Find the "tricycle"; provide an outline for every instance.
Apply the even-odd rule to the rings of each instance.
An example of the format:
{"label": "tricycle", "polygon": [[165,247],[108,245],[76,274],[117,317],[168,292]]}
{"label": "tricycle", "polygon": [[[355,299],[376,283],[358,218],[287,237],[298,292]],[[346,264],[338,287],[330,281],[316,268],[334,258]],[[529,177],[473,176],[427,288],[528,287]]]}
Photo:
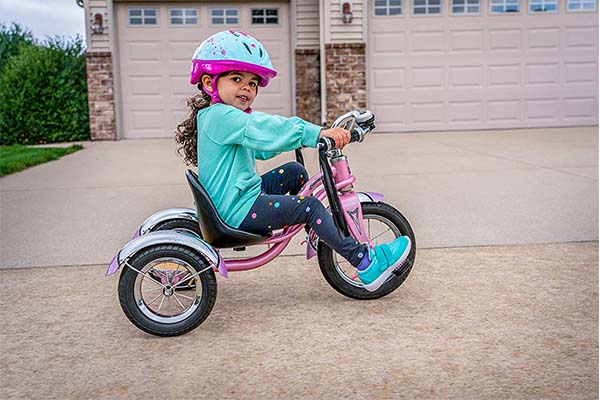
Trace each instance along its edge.
{"label": "tricycle", "polygon": [[[173,208],[160,211],[149,217],[136,231],[133,239],[120,250],[110,263],[105,275],[112,275],[121,269],[118,287],[120,305],[128,319],[139,329],[156,336],[173,336],[185,334],[202,324],[212,311],[217,295],[216,271],[226,279],[230,272],[250,270],[263,266],[279,256],[295,236],[305,228],[304,224],[286,227],[267,236],[242,231],[225,224],[193,171],[187,170],[186,175],[197,208]],[[354,299],[365,300],[381,298],[396,290],[407,278],[414,264],[416,252],[415,235],[407,219],[394,207],[382,201],[383,194],[372,192],[356,192],[353,188],[356,178],[351,172],[347,158],[330,138],[321,138],[318,144],[320,171],[306,182],[297,196],[313,196],[327,204],[341,235],[351,235],[359,242],[374,246],[404,235],[411,239],[412,245],[409,256],[377,291],[372,292],[365,290],[353,266],[336,253],[311,230],[307,229],[306,244],[307,259],[317,256],[319,267],[325,279],[331,287],[341,294]],[[343,127],[351,132],[351,142],[362,142],[375,127],[374,116],[369,110],[349,112],[337,118],[332,127]],[[263,253],[253,257],[224,259],[219,252],[223,249],[243,250],[252,245],[269,245]],[[296,149],[297,162],[304,163],[301,149]]]}

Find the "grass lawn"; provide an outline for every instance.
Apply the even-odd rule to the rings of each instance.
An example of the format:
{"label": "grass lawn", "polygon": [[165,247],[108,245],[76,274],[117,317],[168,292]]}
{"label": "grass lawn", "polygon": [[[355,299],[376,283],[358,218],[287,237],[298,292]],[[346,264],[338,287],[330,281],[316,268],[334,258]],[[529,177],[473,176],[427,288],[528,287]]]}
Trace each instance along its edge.
{"label": "grass lawn", "polygon": [[23,170],[27,168],[53,160],[58,159],[63,156],[74,152],[83,149],[82,145],[73,145],[67,148],[49,147],[29,147],[21,145],[13,145],[9,146],[0,146],[0,177]]}

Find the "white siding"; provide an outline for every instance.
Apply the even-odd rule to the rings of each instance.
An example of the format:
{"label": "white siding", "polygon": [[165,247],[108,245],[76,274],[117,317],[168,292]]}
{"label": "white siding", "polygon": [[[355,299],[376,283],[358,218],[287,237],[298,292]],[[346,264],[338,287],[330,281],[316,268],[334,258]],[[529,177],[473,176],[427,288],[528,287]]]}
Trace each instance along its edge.
{"label": "white siding", "polygon": [[364,25],[363,0],[351,0],[352,5],[351,7],[353,15],[352,23],[346,24],[343,23],[341,15],[341,4],[345,1],[341,0],[329,0],[328,16],[329,22],[326,27],[328,34],[326,34],[326,43],[349,43],[364,42]]}
{"label": "white siding", "polygon": [[298,0],[296,10],[297,43],[296,47],[299,49],[313,49],[319,47],[319,0]]}
{"label": "white siding", "polygon": [[[109,28],[112,21],[109,15],[107,0],[92,0],[88,2],[85,2],[86,20],[86,34],[88,49],[89,52],[104,51],[111,51],[110,45]],[[103,24],[105,28],[104,32],[101,34],[91,34],[91,27],[94,22],[94,16],[98,13],[102,14],[103,18]]]}

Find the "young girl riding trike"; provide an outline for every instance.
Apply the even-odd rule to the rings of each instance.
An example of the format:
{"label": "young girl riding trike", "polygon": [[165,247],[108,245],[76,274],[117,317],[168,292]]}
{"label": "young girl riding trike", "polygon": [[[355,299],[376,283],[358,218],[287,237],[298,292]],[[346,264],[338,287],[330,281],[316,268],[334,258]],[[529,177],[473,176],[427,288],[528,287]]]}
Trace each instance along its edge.
{"label": "young girl riding trike", "polygon": [[[415,241],[411,226],[401,212],[381,201],[384,195],[368,192],[355,192],[352,187],[356,180],[342,151],[348,143],[361,142],[375,127],[373,114],[368,111],[353,111],[339,117],[328,130],[295,117],[287,118],[252,111],[251,106],[258,93],[258,88],[267,86],[276,73],[262,44],[250,36],[237,31],[222,31],[206,39],[194,53],[190,81],[199,87],[199,93],[189,101],[192,111],[191,117],[178,126],[176,137],[187,163],[198,166],[198,174],[188,169],[186,175],[197,209],[176,208],[160,211],[149,218],[138,228],[134,238],[119,251],[108,268],[107,275],[115,274],[123,266],[118,291],[122,309],[131,322],[143,331],[160,336],[181,335],[199,326],[210,314],[216,299],[217,288],[215,271],[227,278],[229,272],[258,268],[279,256],[295,235],[304,229],[307,233],[307,259],[317,255],[320,268],[327,282],[341,294],[359,300],[380,298],[397,289],[406,279],[414,263]],[[296,151],[297,162],[290,162],[259,176],[255,169],[255,160],[266,160],[291,149]],[[269,245],[261,255],[242,259],[223,259],[219,250],[229,248],[240,251],[251,245]],[[318,148],[321,172],[310,178],[303,164],[301,147]]]}

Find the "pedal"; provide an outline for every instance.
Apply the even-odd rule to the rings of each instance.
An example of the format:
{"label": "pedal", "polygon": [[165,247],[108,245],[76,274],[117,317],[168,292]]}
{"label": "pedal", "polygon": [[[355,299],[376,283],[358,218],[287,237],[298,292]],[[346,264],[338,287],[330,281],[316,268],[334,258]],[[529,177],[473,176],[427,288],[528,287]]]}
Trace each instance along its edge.
{"label": "pedal", "polygon": [[235,247],[234,246],[233,251],[240,252],[246,251],[246,247]]}

